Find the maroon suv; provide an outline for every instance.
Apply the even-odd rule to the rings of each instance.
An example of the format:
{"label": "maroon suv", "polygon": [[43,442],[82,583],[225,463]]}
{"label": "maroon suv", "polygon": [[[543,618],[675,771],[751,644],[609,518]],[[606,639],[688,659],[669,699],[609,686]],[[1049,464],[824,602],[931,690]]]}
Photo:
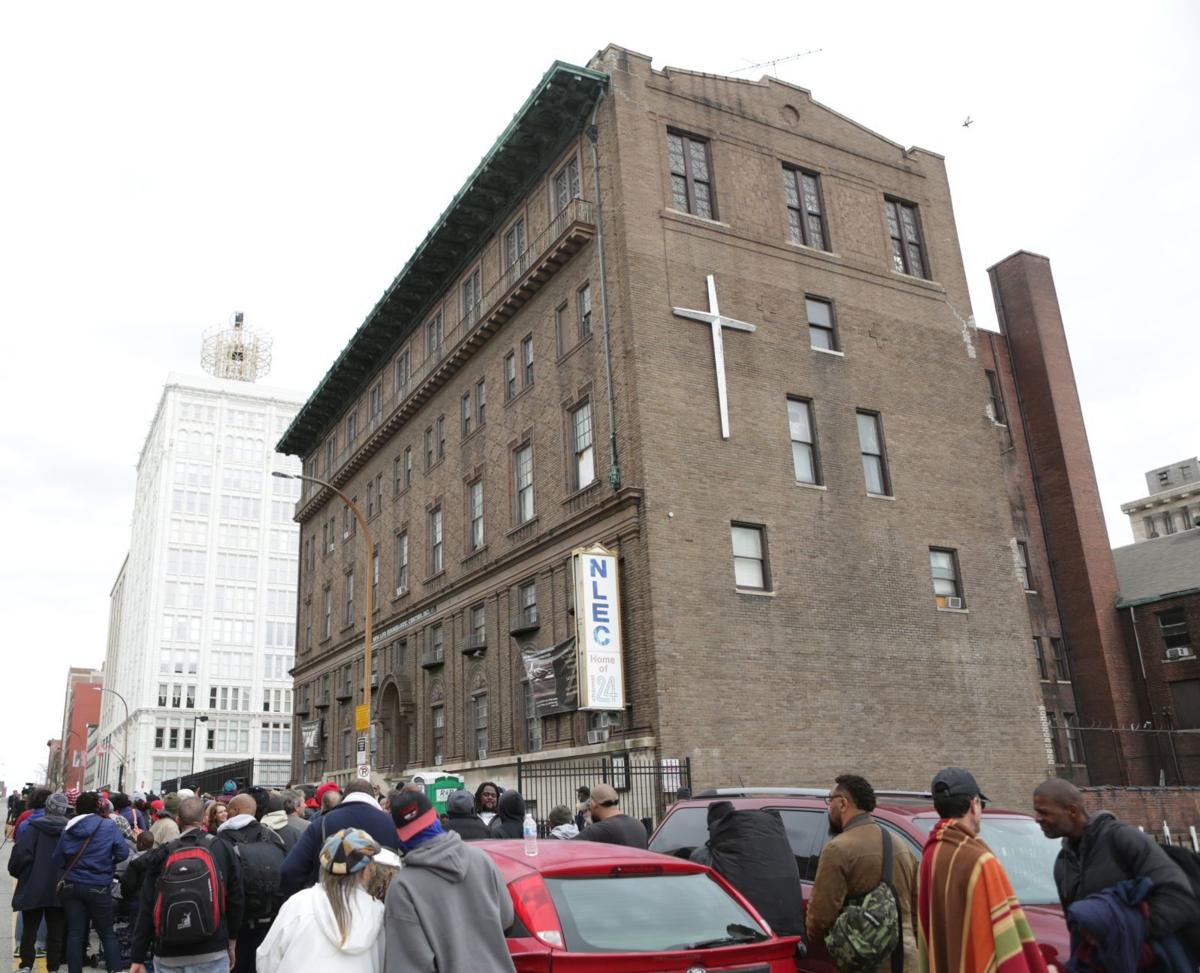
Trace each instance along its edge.
{"label": "maroon suv", "polygon": [[[707,806],[716,800],[729,800],[737,809],[770,809],[780,813],[801,875],[805,903],[809,898],[821,851],[829,837],[825,799],[829,789],[817,788],[762,787],[709,790],[672,806],[651,838],[649,850],[684,857],[707,840]],[[988,808],[983,814],[981,836],[1003,864],[1027,916],[1051,973],[1064,969],[1069,953],[1069,937],[1053,878],[1053,865],[1060,847],[1059,842],[1046,839],[1032,817],[1019,812]],[[938,819],[929,793],[876,791],[877,805],[872,817],[893,834],[904,840],[918,861],[929,832]],[[813,973],[836,973],[826,950],[814,945],[799,969]]]}

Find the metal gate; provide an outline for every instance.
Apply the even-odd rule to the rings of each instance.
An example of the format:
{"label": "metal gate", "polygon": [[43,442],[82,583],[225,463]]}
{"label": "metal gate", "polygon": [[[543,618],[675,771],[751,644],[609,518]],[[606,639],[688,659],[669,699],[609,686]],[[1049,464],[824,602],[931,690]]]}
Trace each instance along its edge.
{"label": "metal gate", "polygon": [[656,827],[666,808],[675,801],[680,788],[692,789],[690,758],[658,760],[652,757],[641,757],[625,752],[591,758],[541,762],[529,762],[517,758],[517,788],[538,823],[540,833],[544,836],[549,832],[548,815],[555,806],[563,805],[575,812],[579,786],[592,787],[599,783],[609,783],[619,792],[621,811],[646,823],[651,830]]}
{"label": "metal gate", "polygon": [[172,793],[184,788],[189,788],[199,795],[206,793],[216,795],[221,793],[221,789],[226,780],[233,779],[240,789],[249,786],[254,782],[255,761],[251,759],[231,763],[184,776],[162,781],[160,794]]}

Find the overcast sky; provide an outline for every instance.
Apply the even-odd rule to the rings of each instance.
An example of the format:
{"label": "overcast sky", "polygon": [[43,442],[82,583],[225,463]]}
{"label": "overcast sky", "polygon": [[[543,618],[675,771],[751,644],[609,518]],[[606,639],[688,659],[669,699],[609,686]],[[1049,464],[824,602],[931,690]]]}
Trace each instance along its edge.
{"label": "overcast sky", "polygon": [[945,154],[975,314],[980,326],[996,326],[985,268],[1020,248],[1051,257],[1112,543],[1131,542],[1119,503],[1144,494],[1143,471],[1197,453],[1197,272],[1200,164],[1196,94],[1200,89],[1200,6],[1194,2],[1100,3],[742,3],[734,4],[415,4],[411,3],[5,4],[0,9],[0,380],[0,494],[9,544],[1,569],[5,675],[0,688],[0,780],[31,780],[60,728],[67,666],[99,666],[104,657],[109,591],[128,545],[136,458],[168,371],[198,371],[200,332],[238,310],[275,339],[270,383],[308,393],[552,61],[582,63],[610,41],[652,56],[654,63],[717,73],[818,49],[776,67],[779,78],[809,88],[815,99],[898,142]]}

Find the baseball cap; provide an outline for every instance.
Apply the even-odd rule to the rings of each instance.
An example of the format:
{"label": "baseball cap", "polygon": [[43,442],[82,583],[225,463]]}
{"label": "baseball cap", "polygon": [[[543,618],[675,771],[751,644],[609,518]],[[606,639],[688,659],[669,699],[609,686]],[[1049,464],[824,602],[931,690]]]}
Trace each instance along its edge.
{"label": "baseball cap", "polygon": [[419,792],[399,792],[399,796],[392,799],[391,813],[400,840],[406,842],[433,824],[440,817],[426,794]]}
{"label": "baseball cap", "polygon": [[953,767],[947,767],[938,772],[933,779],[931,790],[934,795],[978,797],[985,801],[991,800],[981,790],[972,774],[963,768]]}

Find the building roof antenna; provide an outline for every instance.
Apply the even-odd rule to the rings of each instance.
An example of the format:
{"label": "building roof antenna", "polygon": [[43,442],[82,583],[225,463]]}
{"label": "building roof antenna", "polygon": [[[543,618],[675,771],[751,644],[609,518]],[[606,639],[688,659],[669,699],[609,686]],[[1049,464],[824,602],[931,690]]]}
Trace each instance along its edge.
{"label": "building roof antenna", "polygon": [[778,77],[776,68],[780,64],[796,60],[811,54],[820,53],[823,49],[818,48],[809,50],[796,54],[782,57],[734,69],[727,73],[734,74],[749,71],[761,68],[769,68],[774,77]]}

